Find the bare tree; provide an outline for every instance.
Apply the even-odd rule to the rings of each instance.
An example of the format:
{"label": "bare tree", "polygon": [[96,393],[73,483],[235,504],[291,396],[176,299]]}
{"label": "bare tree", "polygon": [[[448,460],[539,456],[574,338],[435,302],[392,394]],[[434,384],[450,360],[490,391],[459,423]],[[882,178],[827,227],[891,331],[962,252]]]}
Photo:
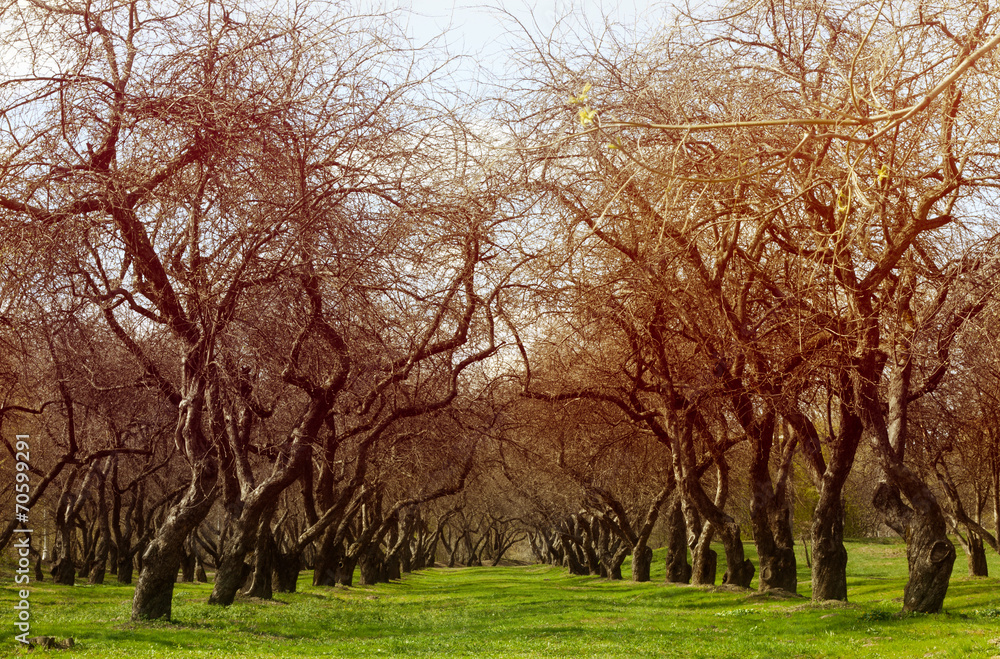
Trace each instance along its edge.
{"label": "bare tree", "polygon": [[[992,114],[996,86],[983,64],[1000,40],[990,36],[995,15],[979,5],[952,6],[931,17],[908,5],[796,7],[773,3],[732,3],[716,18],[681,16],[681,26],[630,52],[610,35],[614,58],[571,44],[561,60],[552,44],[537,43],[536,54],[545,67],[529,130],[545,129],[546,158],[535,166],[587,239],[611,247],[649,293],[646,309],[669,308],[659,326],[683,325],[682,335],[718,380],[723,426],[739,427],[764,466],[779,415],[793,422],[822,495],[814,523],[814,594],[845,598],[845,556],[840,546],[840,494],[863,430],[868,432],[887,483],[875,499],[884,515],[908,540],[910,579],[903,602],[905,610],[938,611],[954,557],[938,499],[905,459],[907,405],[936,387],[945,371],[954,330],[979,309],[975,295],[951,306],[941,304],[983,261],[962,259],[967,246],[991,229],[982,209],[990,207],[995,179],[989,164],[997,136],[980,118]],[[781,466],[774,482],[758,467],[753,501],[775,541],[759,545],[773,575],[794,573],[780,557],[788,553]],[[923,379],[915,384],[913,342],[917,330],[936,333],[939,347],[920,368]],[[705,403],[686,398],[676,409],[698,414]],[[654,334],[633,333],[638,346],[657,346]],[[831,400],[825,424],[813,401]],[[691,490],[704,515],[710,501]],[[831,444],[829,458],[822,456],[821,442]]]}

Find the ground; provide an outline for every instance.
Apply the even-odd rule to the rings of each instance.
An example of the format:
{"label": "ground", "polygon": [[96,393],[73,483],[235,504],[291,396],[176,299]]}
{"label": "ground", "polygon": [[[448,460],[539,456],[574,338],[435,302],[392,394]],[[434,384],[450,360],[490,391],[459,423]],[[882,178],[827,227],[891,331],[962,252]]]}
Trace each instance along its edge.
{"label": "ground", "polygon": [[[31,584],[32,635],[73,636],[77,647],[59,654],[83,657],[257,657],[324,656],[347,657],[404,656],[549,657],[847,657],[1000,657],[1000,593],[995,580],[964,577],[964,564],[957,565],[942,615],[898,615],[906,568],[902,544],[849,543],[850,604],[809,602],[808,569],[800,565],[799,599],[718,588],[709,589],[663,584],[663,551],[657,553],[652,583],[610,582],[592,577],[569,577],[564,570],[545,566],[435,569],[408,575],[399,583],[346,589],[312,588],[309,573],[302,573],[299,593],[277,595],[274,602],[241,600],[226,608],[206,605],[210,584],[179,584],[174,595],[174,622],[137,625],[129,621],[132,588],[115,585],[60,587],[47,582]],[[1,576],[10,631],[13,627],[15,588],[9,569]],[[12,632],[0,641],[0,655],[20,654]],[[1000,559],[991,555],[990,572],[1000,575]]]}

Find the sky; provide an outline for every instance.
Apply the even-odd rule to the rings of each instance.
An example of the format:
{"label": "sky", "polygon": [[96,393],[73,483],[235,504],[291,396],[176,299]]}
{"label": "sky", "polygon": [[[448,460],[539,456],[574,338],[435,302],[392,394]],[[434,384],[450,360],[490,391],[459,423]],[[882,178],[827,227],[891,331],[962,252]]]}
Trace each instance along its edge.
{"label": "sky", "polygon": [[[442,35],[449,54],[463,56],[494,73],[502,74],[510,60],[503,55],[507,46],[520,40],[523,31],[518,21],[534,35],[550,34],[560,20],[565,25],[579,25],[580,18],[598,26],[603,25],[605,16],[615,22],[627,24],[641,23],[664,11],[662,5],[656,10],[652,2],[640,0],[498,0],[479,2],[465,0],[382,0],[386,9],[400,8],[408,14],[406,31],[417,45]],[[576,17],[567,22],[563,19],[572,15]]]}

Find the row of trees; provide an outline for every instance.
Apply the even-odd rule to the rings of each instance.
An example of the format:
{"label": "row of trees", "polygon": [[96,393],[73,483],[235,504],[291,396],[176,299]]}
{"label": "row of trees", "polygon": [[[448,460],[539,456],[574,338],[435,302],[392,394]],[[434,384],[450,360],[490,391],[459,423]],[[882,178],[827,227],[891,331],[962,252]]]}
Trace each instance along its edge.
{"label": "row of trees", "polygon": [[[751,525],[759,553],[761,586],[795,590],[795,570],[788,496],[794,454],[797,450],[818,494],[812,525],[813,596],[824,600],[847,597],[842,492],[864,436],[882,478],[873,499],[886,524],[906,539],[910,572],[903,609],[934,612],[941,607],[955,556],[948,523],[975,538],[995,539],[963,509],[950,470],[961,429],[929,412],[962,414],[947,382],[958,382],[969,352],[961,349],[960,334],[986,318],[993,297],[997,134],[991,121],[995,109],[995,11],[977,4],[928,9],[886,1],[877,6],[802,6],[774,2],[727,5],[723,18],[684,17],[684,24],[633,50],[615,48],[613,57],[570,49],[562,58],[541,47],[533,54],[541,103],[526,141],[545,131],[539,164],[548,175],[536,184],[545,190],[565,246],[565,264],[548,289],[552,299],[575,310],[541,342],[525,345],[524,388],[527,395],[554,401],[584,399],[612,408],[670,449],[674,477],[685,501],[707,525],[692,524],[691,531],[718,535],[726,551],[729,582],[748,587],[753,569],[743,557],[740,528],[726,509],[728,453],[737,443],[747,446]],[[533,351],[551,352],[573,346],[556,368],[545,368]],[[717,471],[715,494],[706,488],[705,467]],[[920,408],[922,433],[909,417]],[[566,112],[566,89],[576,111]]]}
{"label": "row of trees", "polygon": [[726,582],[748,588],[757,569],[744,555],[737,497],[744,477],[761,587],[797,590],[792,495],[811,491],[812,593],[816,599],[846,599],[845,490],[852,471],[874,475],[873,500],[883,522],[906,539],[910,573],[903,609],[939,611],[956,556],[950,533],[978,560],[999,535],[986,529],[987,506],[1000,524],[1000,456],[992,418],[995,254],[996,64],[996,12],[983,5],[732,3],[713,17],[673,12],[677,21],[641,38],[612,26],[588,43],[575,32],[528,38],[513,56],[521,70],[488,113],[447,87],[446,66],[403,40],[391,16],[356,16],[324,3],[231,9],[214,2],[149,5],[138,0],[52,4],[34,0],[3,6],[4,42],[18,45],[21,67],[0,81],[3,153],[0,163],[2,400],[0,430],[12,458],[15,431],[33,437],[32,503],[52,511],[55,578],[70,584],[81,569],[99,582],[107,565],[125,582],[138,565],[133,619],[169,618],[174,580],[204,559],[217,569],[211,603],[231,604],[239,588],[265,598],[310,566],[317,584],[349,583],[357,565],[366,583],[430,564],[496,562],[520,542],[541,559],[616,578],[631,554],[634,579],[647,580],[654,538],[665,538],[668,581],[715,582],[715,539],[725,548]]}

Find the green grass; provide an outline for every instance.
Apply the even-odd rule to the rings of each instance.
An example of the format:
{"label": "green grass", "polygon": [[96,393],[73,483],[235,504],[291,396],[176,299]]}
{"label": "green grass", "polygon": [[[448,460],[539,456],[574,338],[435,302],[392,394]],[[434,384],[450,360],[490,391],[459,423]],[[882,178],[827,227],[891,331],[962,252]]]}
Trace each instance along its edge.
{"label": "green grass", "polygon": [[[78,646],[58,654],[85,657],[279,657],[310,656],[357,657],[393,656],[560,657],[865,657],[1000,657],[1000,596],[995,579],[969,579],[961,555],[942,615],[898,615],[906,571],[903,545],[851,542],[848,547],[850,558],[849,605],[825,606],[809,603],[809,575],[801,556],[799,599],[774,599],[751,592],[732,592],[663,584],[663,551],[657,552],[652,583],[610,582],[593,577],[569,577],[564,570],[541,566],[428,570],[406,576],[401,583],[346,589],[312,588],[308,572],[301,575],[298,594],[278,594],[274,602],[238,601],[228,609],[206,605],[210,585],[178,584],[174,594],[174,622],[136,625],[129,621],[132,588],[114,585],[58,587],[48,582],[31,584],[32,635],[73,636]],[[23,654],[12,635],[14,587],[8,570],[1,574],[7,633],[0,640],[0,656]],[[990,572],[1000,574],[1000,561],[991,556]],[[751,544],[747,556],[756,560]]]}

